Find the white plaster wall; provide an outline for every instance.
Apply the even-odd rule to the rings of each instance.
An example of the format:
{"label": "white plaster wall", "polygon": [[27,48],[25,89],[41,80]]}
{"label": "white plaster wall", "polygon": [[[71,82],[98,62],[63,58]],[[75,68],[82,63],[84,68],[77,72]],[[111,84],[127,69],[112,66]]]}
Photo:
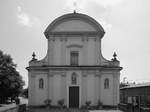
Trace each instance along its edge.
{"label": "white plaster wall", "polygon": [[52,31],[96,31],[96,30],[93,26],[86,22],[81,20],[69,20],[64,22],[63,22],[56,26]]}
{"label": "white plaster wall", "polygon": [[[48,90],[47,85],[47,74],[42,74],[38,73],[40,74],[36,74],[35,81],[35,86],[36,84],[35,88],[35,92],[34,94],[35,100],[35,105],[44,105],[44,102],[47,98],[47,88]],[[39,79],[42,78],[43,78],[44,82],[44,88],[43,89],[39,88]]]}
{"label": "white plaster wall", "polygon": [[[106,73],[105,73],[101,75],[101,101],[102,101],[104,105],[113,105],[113,78],[112,74]],[[104,89],[104,81],[107,77],[109,80],[109,89]]]}

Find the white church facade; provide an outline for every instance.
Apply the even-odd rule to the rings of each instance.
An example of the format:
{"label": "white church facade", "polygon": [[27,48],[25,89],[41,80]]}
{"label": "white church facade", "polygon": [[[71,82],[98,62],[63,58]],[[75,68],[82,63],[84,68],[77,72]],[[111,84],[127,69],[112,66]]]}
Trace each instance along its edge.
{"label": "white church facade", "polygon": [[43,60],[37,60],[33,54],[33,59],[29,63],[29,67],[27,67],[28,72],[29,86],[29,105],[33,106],[37,106],[44,105],[44,101],[50,99],[52,105],[58,105],[58,101],[63,100],[65,105],[70,108],[73,107],[79,108],[86,104],[84,102],[90,101],[92,105],[97,105],[97,101],[101,101],[103,105],[116,106],[119,102],[119,92],[120,70],[123,68],[119,66],[119,62],[116,58],[116,53],[112,60],[107,60],[102,56],[101,49],[101,42],[103,37],[105,33],[101,25],[95,20],[87,15],[82,14],[78,13],[70,13],[57,18],[48,26],[44,33],[48,42],[48,47],[47,54]]}

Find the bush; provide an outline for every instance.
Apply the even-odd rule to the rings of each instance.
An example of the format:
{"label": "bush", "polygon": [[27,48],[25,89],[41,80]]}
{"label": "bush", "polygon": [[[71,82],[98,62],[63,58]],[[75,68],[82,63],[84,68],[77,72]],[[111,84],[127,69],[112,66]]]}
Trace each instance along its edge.
{"label": "bush", "polygon": [[44,102],[46,106],[51,106],[51,101],[52,103],[51,99],[46,99]]}
{"label": "bush", "polygon": [[89,109],[91,104],[91,101],[86,101],[85,104],[86,104],[86,108]]}
{"label": "bush", "polygon": [[58,105],[62,108],[64,105],[64,99],[60,99],[62,100],[58,100]]}
{"label": "bush", "polygon": [[101,109],[103,105],[101,101],[99,100],[98,99],[97,106],[100,110]]}

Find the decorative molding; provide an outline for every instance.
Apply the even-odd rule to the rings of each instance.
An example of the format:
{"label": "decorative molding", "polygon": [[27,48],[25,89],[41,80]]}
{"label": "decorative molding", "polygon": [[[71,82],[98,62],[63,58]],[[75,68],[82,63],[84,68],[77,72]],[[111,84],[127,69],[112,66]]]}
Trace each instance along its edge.
{"label": "decorative molding", "polygon": [[78,31],[71,31],[73,32],[67,31],[69,32],[49,32],[48,35],[49,39],[51,37],[79,37],[83,36],[88,37],[93,37],[100,36],[101,38],[102,33],[101,32],[91,31],[80,31],[82,32]]}
{"label": "decorative molding", "polygon": [[122,71],[122,67],[116,67],[108,66],[94,65],[87,65],[89,66],[83,65],[78,66],[64,65],[48,65],[46,66],[31,66],[27,68],[30,70],[35,70],[33,71],[37,70],[41,71],[50,70],[54,71],[57,70],[61,71],[68,70],[85,70],[92,71],[90,70],[96,71],[94,70],[99,70],[104,73],[110,73],[111,75],[112,71],[118,71],[118,73],[121,69]]}
{"label": "decorative molding", "polygon": [[67,45],[67,48],[77,47],[78,48],[82,48],[83,46],[84,45],[74,44],[69,44],[71,45]]}

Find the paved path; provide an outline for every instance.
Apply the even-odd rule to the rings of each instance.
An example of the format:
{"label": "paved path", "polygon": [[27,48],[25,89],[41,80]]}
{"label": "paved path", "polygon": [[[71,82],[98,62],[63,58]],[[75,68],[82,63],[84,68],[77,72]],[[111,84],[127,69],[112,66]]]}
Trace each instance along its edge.
{"label": "paved path", "polygon": [[94,110],[92,111],[89,112],[122,112],[124,111],[116,110]]}
{"label": "paved path", "polygon": [[2,107],[0,107],[0,112],[11,108],[16,107],[16,104],[14,103],[12,104],[6,104],[8,105],[5,104],[1,104]]}
{"label": "paved path", "polygon": [[[10,104],[0,104],[1,105],[0,110],[0,112],[5,110],[9,110],[8,109],[16,107],[16,104],[14,103]],[[19,96],[20,102],[20,104],[28,104],[28,100],[24,98],[20,97]]]}
{"label": "paved path", "polygon": [[119,110],[89,110],[91,111],[86,110],[74,109],[61,109],[63,110],[59,109],[52,109],[48,110],[50,109],[40,108],[33,108],[35,109],[31,109],[27,112],[123,112]]}

